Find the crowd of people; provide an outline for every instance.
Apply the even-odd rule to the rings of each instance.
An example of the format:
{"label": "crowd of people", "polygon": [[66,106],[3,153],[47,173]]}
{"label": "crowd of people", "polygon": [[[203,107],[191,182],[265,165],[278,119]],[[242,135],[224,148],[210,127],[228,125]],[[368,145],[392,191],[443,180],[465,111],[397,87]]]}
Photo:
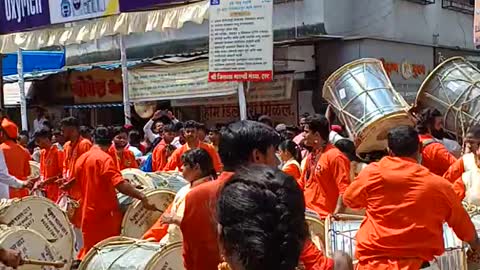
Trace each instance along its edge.
{"label": "crowd of people", "polygon": [[[96,243],[109,237],[119,235],[122,216],[115,194],[119,192],[139,200],[147,210],[158,210],[143,194],[121,176],[121,169],[138,168],[148,172],[180,171],[189,184],[177,192],[173,202],[154,225],[144,234],[143,239],[163,243],[183,241],[183,263],[188,270],[230,269],[234,270],[353,269],[352,258],[339,250],[331,259],[311,241],[304,213],[307,209],[316,213],[320,219],[336,217],[350,208],[366,216],[356,236],[357,269],[428,269],[435,256],[444,253],[443,224],[447,223],[461,240],[468,243],[474,254],[480,249],[480,244],[475,228],[462,204],[462,199],[477,204],[480,200],[472,188],[478,180],[472,175],[467,182],[464,174],[480,166],[480,125],[472,126],[464,140],[463,156],[459,159],[458,148],[442,129],[441,114],[432,108],[419,113],[417,127],[399,126],[388,132],[388,150],[360,157],[356,155],[354,145],[340,125],[334,125],[333,115],[301,115],[298,128],[281,124],[274,126],[270,117],[263,116],[254,121],[248,120],[210,127],[192,120],[181,122],[169,112],[157,111],[140,132],[131,126],[85,128],[73,117],[62,119],[60,129],[44,126],[35,131],[31,140],[28,133],[19,134],[17,125],[3,117],[0,132],[0,185],[1,196],[5,198],[20,198],[30,195],[33,189],[42,190],[47,198],[58,203],[68,212],[72,224],[83,237],[83,246],[78,255],[80,261]],[[22,262],[17,252],[1,248],[0,261],[15,268]],[[32,158],[40,163],[40,179],[31,179],[29,162]],[[426,209],[435,209],[426,215]]]}

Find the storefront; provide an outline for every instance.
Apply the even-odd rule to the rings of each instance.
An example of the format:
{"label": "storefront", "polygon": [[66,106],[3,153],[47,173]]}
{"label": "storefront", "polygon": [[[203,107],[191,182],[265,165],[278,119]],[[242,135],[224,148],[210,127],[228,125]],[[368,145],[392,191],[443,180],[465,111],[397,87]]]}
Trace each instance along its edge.
{"label": "storefront", "polygon": [[[413,44],[396,42],[376,39],[350,39],[352,40],[332,41],[319,43],[317,47],[317,61],[320,77],[323,82],[337,69],[343,65],[354,60],[362,58],[373,58],[380,59],[383,63],[386,71],[394,87],[405,99],[409,104],[413,104],[420,86],[428,74],[433,70],[434,64],[434,50],[432,47]],[[318,93],[316,98],[318,99]]]}
{"label": "storefront", "polygon": [[439,47],[441,48],[436,48],[434,49],[435,61],[435,66],[452,57],[458,56],[463,57],[480,68],[480,52],[472,50],[465,50],[450,48],[443,48]]}

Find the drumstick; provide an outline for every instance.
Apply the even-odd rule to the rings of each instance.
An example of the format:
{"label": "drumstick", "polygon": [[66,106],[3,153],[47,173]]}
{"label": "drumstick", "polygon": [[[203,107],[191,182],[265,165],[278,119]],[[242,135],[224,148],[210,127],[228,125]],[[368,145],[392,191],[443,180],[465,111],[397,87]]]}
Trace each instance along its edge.
{"label": "drumstick", "polygon": [[342,220],[363,220],[364,218],[364,216],[355,215],[347,214],[337,214],[336,213],[335,218]]}
{"label": "drumstick", "polygon": [[47,261],[43,261],[30,259],[23,259],[21,264],[24,265],[28,265],[47,266],[51,266],[57,268],[61,268],[65,266],[65,263],[60,261],[56,262]]}

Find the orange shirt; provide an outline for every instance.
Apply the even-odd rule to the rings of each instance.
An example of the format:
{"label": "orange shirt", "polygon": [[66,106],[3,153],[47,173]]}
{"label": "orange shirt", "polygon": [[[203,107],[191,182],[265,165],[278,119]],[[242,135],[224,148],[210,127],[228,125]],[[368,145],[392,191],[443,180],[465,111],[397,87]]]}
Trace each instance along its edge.
{"label": "orange shirt", "polygon": [[173,204],[170,204],[169,206],[162,215],[155,223],[142,237],[142,239],[146,240],[147,239],[154,239],[154,241],[159,242],[167,235],[169,226],[170,225],[162,223],[162,217],[163,215],[171,212],[171,209]]}
{"label": "orange shirt", "polygon": [[298,182],[301,176],[301,171],[299,166],[298,163],[296,163],[292,161],[291,162],[289,161],[283,166],[282,171],[291,176]]}
{"label": "orange shirt", "polygon": [[346,156],[339,150],[329,143],[315,164],[313,153],[308,155],[306,163],[306,167],[300,179],[300,186],[304,188],[304,195],[307,208],[313,210],[319,214],[322,219],[334,212],[336,207],[339,196],[344,193],[350,183],[350,162]]}
{"label": "orange shirt", "polygon": [[155,172],[162,171],[165,166],[166,165],[168,160],[167,153],[167,145],[165,141],[161,140],[160,142],[155,148],[152,154],[152,170]]}
{"label": "orange shirt", "polygon": [[[26,180],[31,173],[29,161],[31,160],[31,157],[27,150],[15,142],[8,140],[0,145],[0,147],[3,151],[5,158],[6,166],[7,164],[9,174],[15,177],[20,180]],[[21,198],[25,197],[29,195],[29,189],[16,189],[9,187],[10,198]]]}
{"label": "orange shirt", "polygon": [[79,254],[79,259],[82,259],[91,248],[99,242],[109,237],[120,235],[122,218],[122,214],[119,207],[115,187],[124,181],[114,161],[109,154],[105,152],[95,145],[89,151],[78,158],[74,170],[75,184],[81,190],[80,207],[77,211],[81,219],[80,226],[83,236],[84,245]]}
{"label": "orange shirt", "polygon": [[[183,164],[181,160],[182,155],[190,149],[187,143],[181,147],[175,150],[172,154],[167,163],[163,169],[163,171],[173,171],[177,169],[181,172]],[[218,173],[222,170],[223,166],[220,160],[220,158],[214,147],[212,145],[201,142],[199,142],[198,147],[203,149],[207,151],[212,159],[215,169]]]}
{"label": "orange shirt", "polygon": [[[445,148],[445,147],[442,143],[438,142],[433,142],[424,147],[422,151],[422,165],[429,169],[433,173],[439,176],[443,176],[450,166],[458,160]],[[423,144],[428,141],[435,139],[430,135],[419,135],[420,142]]]}
{"label": "orange shirt", "polygon": [[455,163],[453,163],[445,173],[443,176],[443,178],[447,179],[449,182],[454,183],[457,179],[462,177],[463,173],[465,172],[465,168],[463,160],[463,158],[459,158]]}
{"label": "orange shirt", "polygon": [[310,239],[307,239],[304,245],[304,248],[301,254],[300,259],[304,266],[306,270],[333,270],[334,262],[333,260],[328,258],[324,256],[323,252],[318,249],[311,241]]}
{"label": "orange shirt", "polygon": [[[356,235],[357,244],[356,249],[356,256],[364,267],[359,269],[386,269],[380,266],[393,260],[398,267],[387,269],[417,269],[419,268],[402,268],[406,265],[420,266],[423,261],[430,261],[444,252],[443,231],[443,223],[446,221],[460,239],[467,242],[474,239],[475,229],[467,213],[456,196],[450,184],[444,179],[435,175],[412,159],[407,158],[385,157],[377,163],[373,163],[366,167],[352,183],[344,194],[343,200],[348,207],[356,209],[366,208],[366,217]],[[369,264],[375,264],[379,267],[368,268]],[[434,209],[426,214],[425,209]]]}
{"label": "orange shirt", "polygon": [[[45,149],[41,150],[40,155],[40,174],[44,181],[45,180],[55,177],[62,177],[64,156],[62,151],[57,148],[54,144],[50,149]],[[52,183],[45,186],[46,197],[55,202],[56,202],[59,196],[60,190],[56,183]]]}
{"label": "orange shirt", "polygon": [[119,171],[120,170],[121,171],[128,168],[138,168],[138,164],[134,155],[132,151],[125,149],[122,151],[120,155],[117,152],[117,151],[113,145],[108,149],[108,152],[114,161]]}

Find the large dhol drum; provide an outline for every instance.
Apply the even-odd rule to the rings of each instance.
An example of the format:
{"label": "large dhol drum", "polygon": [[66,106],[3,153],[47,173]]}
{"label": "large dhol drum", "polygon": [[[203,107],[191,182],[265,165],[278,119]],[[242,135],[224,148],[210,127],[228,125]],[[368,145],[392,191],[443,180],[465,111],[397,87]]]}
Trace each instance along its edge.
{"label": "large dhol drum", "polygon": [[425,80],[419,90],[416,100],[416,106],[419,110],[429,107],[437,108],[444,116],[444,129],[456,136],[464,136],[469,127],[474,123],[480,123],[480,71],[470,63],[461,57],[454,57],[445,61],[435,68]]}
{"label": "large dhol drum", "polygon": [[131,168],[129,169],[125,169],[121,171],[121,173],[124,179],[128,180],[132,185],[136,186],[140,186],[151,189],[155,188],[153,182],[149,176],[144,172],[138,169]]}
{"label": "large dhol drum", "polygon": [[[4,225],[0,225],[0,246],[3,248],[7,248],[19,251],[24,259],[38,260],[40,261],[55,262],[62,261],[61,256],[52,244],[40,234],[32,230],[19,227],[8,227]],[[20,270],[51,270],[57,268],[31,265],[23,265],[18,268]],[[6,267],[0,263],[0,269],[11,269]],[[70,269],[70,266],[65,265],[62,269]]]}
{"label": "large dhol drum", "polygon": [[68,268],[73,260],[74,246],[74,233],[67,216],[56,204],[45,198],[32,196],[27,198],[8,200],[4,199],[0,201],[0,222],[9,226],[19,226],[33,230],[41,235],[52,244],[60,256],[59,259],[66,262]]}
{"label": "large dhol drum", "polygon": [[[175,197],[175,192],[165,189],[160,189],[156,190],[149,190],[145,191],[145,196],[161,211],[149,211],[144,208],[139,200],[135,200],[128,206],[123,218],[121,234],[126,237],[141,238],[146,231],[151,228],[173,201]],[[126,207],[122,206],[120,207],[124,209]]]}
{"label": "large dhol drum", "polygon": [[305,213],[306,222],[307,222],[309,230],[310,236],[311,241],[314,243],[317,248],[323,251],[325,251],[325,229],[324,222],[322,221],[317,213],[311,210],[307,209]]}
{"label": "large dhol drum", "polygon": [[[342,251],[351,256],[355,265],[359,261],[355,259],[356,235],[363,221],[361,215],[356,218],[351,220],[344,220],[338,221],[328,217],[325,222],[326,244],[326,255],[331,259],[336,251]],[[448,225],[444,223],[444,235],[445,253],[441,256],[438,257],[430,264],[438,266],[440,270],[466,270],[466,253],[463,243],[456,236]]]}
{"label": "large dhol drum", "polygon": [[136,269],[140,270],[161,270],[165,269],[174,270],[183,270],[182,247],[182,243],[174,243],[167,245],[161,245],[157,243],[148,242],[141,240],[123,237],[114,237],[102,241],[89,251],[79,267],[79,270],[101,270],[105,269],[114,270]]}
{"label": "large dhol drum", "polygon": [[414,123],[408,112],[409,106],[398,92],[393,87],[383,67],[382,62],[376,59],[367,58],[354,61],[345,65],[333,73],[326,81],[323,88],[323,96],[335,110],[341,122],[346,126],[347,130],[354,141],[357,149],[357,153],[366,153],[383,150],[387,148],[387,135],[389,130],[394,127],[401,125],[409,125],[413,127]]}
{"label": "large dhol drum", "polygon": [[165,189],[169,189],[174,191],[177,192],[183,187],[189,184],[183,177],[181,173],[177,172],[157,172],[155,173],[147,173],[147,174],[153,182],[153,186],[154,185],[156,189],[162,188]]}

